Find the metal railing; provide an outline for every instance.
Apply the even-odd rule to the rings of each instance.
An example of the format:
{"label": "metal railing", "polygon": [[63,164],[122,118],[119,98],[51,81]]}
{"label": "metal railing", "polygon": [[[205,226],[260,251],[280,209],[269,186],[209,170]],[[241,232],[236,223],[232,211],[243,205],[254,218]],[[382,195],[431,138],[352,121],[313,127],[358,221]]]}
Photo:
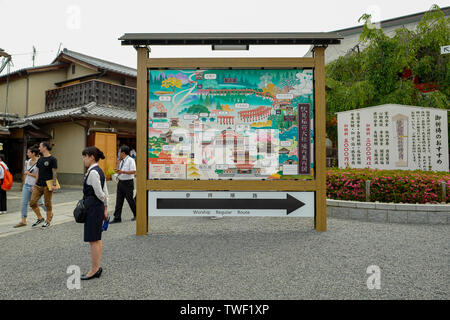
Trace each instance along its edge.
{"label": "metal railing", "polygon": [[47,90],[46,93],[46,112],[48,112],[83,106],[90,102],[94,101],[100,104],[110,105],[123,108],[130,110],[136,110],[136,89],[134,88],[118,85],[97,80],[90,80],[88,81],[79,83],[55,89]]}

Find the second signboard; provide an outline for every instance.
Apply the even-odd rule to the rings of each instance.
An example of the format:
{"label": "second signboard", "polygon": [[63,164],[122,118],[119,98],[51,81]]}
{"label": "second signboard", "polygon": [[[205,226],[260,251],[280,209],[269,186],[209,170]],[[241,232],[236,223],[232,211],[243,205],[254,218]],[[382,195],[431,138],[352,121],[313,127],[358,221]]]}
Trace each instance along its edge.
{"label": "second signboard", "polygon": [[338,113],[339,167],[387,169],[448,171],[449,166],[448,145],[447,110],[443,109],[417,107],[391,104],[354,110]]}

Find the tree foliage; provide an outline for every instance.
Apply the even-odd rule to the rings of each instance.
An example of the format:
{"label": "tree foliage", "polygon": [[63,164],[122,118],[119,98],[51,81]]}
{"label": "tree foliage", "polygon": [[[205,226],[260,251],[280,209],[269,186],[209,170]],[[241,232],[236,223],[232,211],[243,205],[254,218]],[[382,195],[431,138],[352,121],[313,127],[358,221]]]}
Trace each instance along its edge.
{"label": "tree foliage", "polygon": [[[445,16],[438,6],[434,5],[425,15],[414,30],[409,30],[404,27],[397,29],[391,38],[381,29],[374,27],[370,22],[370,15],[365,14],[359,19],[365,22],[360,38],[360,43],[365,49],[351,52],[326,65],[326,76],[327,92],[326,96],[328,119],[334,118],[337,112],[390,103],[397,104],[449,109],[450,85],[450,55],[441,55],[440,47],[450,44],[450,19]],[[421,92],[418,85],[431,83],[435,88],[430,92]],[[329,136],[337,136],[332,131],[337,129],[329,127],[327,131]],[[411,77],[405,77],[405,71],[410,71]]]}
{"label": "tree foliage", "polygon": [[176,88],[181,88],[182,84],[182,81],[174,77],[170,77],[170,78],[163,80],[162,83],[161,87],[166,88],[172,87],[173,89],[174,91],[176,86]]}

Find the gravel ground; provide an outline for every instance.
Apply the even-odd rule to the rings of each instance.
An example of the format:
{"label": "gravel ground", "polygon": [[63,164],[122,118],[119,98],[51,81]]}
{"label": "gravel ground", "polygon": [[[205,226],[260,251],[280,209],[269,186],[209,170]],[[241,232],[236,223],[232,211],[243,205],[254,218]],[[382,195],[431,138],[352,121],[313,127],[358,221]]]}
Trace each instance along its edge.
{"label": "gravel ground", "polygon": [[[131,213],[125,205],[122,224],[113,224],[103,236],[104,242],[102,264],[104,271],[100,279],[81,282],[81,290],[69,290],[66,285],[69,276],[66,272],[69,265],[79,265],[83,274],[90,269],[89,244],[82,242],[83,226],[72,222],[56,225],[47,230],[34,230],[2,238],[0,250],[0,299],[199,299],[203,300],[218,299],[232,300],[239,299],[294,299],[450,299],[449,260],[450,226],[386,224],[334,219],[328,219],[328,231],[324,233],[313,231],[313,219],[281,218],[227,218],[215,221],[204,217],[187,218],[159,217],[150,219],[149,234],[141,237],[135,237],[135,224],[130,221]],[[369,265],[378,265],[381,269],[381,290],[368,290],[366,283],[369,276],[365,271]]]}

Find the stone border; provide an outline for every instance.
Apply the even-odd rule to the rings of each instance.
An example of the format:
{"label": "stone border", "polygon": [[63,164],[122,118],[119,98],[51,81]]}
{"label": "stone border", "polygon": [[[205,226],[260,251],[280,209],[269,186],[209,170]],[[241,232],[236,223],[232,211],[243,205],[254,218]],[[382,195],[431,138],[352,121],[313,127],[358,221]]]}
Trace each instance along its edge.
{"label": "stone border", "polygon": [[368,202],[347,201],[327,199],[327,216],[342,219],[350,219],[375,222],[396,223],[419,224],[450,224],[450,204],[404,204],[390,203]]}

